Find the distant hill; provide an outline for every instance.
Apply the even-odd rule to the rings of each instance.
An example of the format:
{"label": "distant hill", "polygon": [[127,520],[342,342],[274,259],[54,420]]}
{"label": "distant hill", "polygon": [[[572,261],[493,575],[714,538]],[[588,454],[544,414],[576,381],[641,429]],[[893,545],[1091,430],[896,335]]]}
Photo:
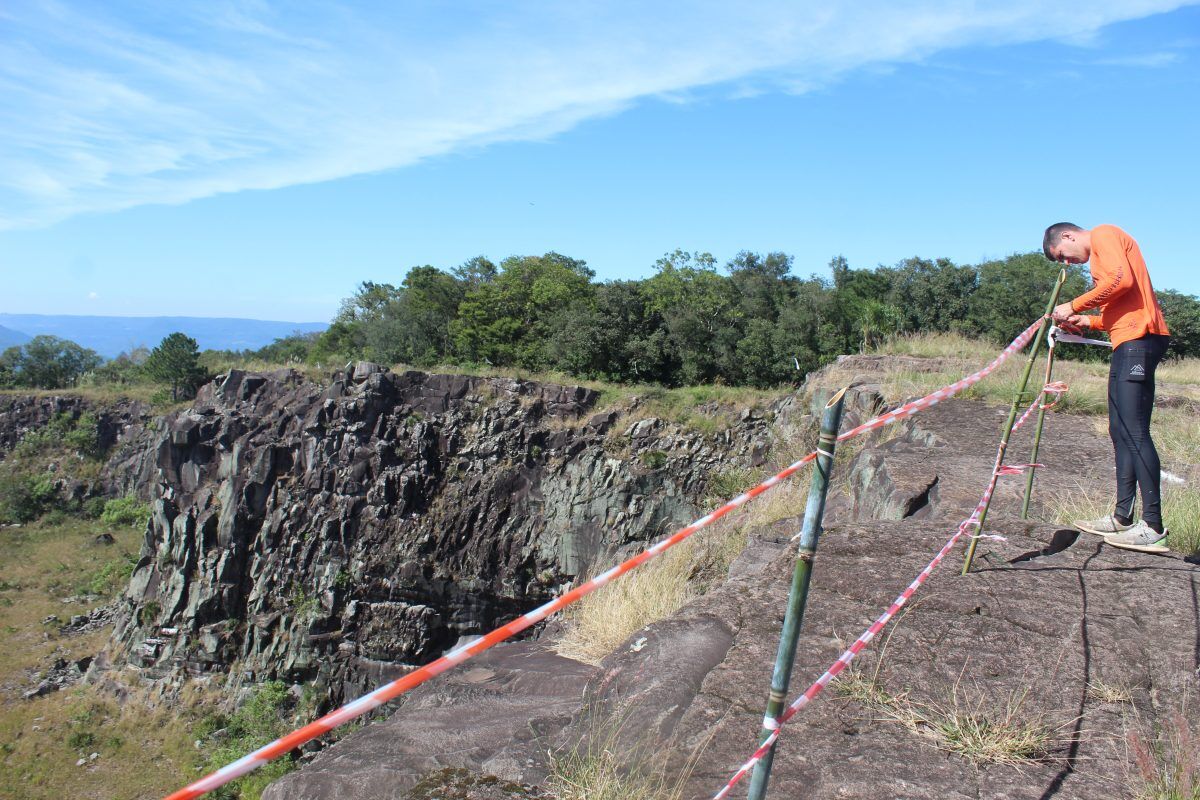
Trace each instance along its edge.
{"label": "distant hill", "polygon": [[110,358],[139,345],[154,347],[169,333],[180,331],[197,340],[201,349],[237,350],[256,349],[296,332],[323,331],[327,323],[272,321],[231,318],[175,317],[121,317],[11,314],[0,314],[0,341],[6,341],[7,334],[23,338],[11,344],[20,344],[33,336],[45,334],[68,339]]}
{"label": "distant hill", "polygon": [[22,344],[30,339],[30,336],[19,331],[2,326],[0,326],[0,350],[13,346]]}

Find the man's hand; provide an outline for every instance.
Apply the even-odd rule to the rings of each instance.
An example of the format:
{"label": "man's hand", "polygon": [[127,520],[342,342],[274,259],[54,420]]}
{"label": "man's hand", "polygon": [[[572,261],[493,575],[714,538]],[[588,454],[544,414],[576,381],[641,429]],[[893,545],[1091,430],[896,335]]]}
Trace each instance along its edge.
{"label": "man's hand", "polygon": [[1091,330],[1092,326],[1090,317],[1082,314],[1071,314],[1065,321],[1066,324],[1085,330]]}
{"label": "man's hand", "polygon": [[1070,302],[1066,302],[1055,307],[1052,312],[1052,319],[1056,322],[1060,322],[1067,321],[1072,315],[1076,315]]}

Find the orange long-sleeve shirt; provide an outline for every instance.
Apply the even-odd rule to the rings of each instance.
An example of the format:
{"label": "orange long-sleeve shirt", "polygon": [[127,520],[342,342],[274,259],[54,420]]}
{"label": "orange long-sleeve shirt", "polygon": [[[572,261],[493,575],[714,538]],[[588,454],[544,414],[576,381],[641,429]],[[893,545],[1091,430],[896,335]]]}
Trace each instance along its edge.
{"label": "orange long-sleeve shirt", "polygon": [[1094,286],[1091,290],[1071,301],[1071,307],[1077,314],[1100,307],[1101,315],[1088,317],[1092,329],[1107,331],[1114,348],[1125,342],[1150,334],[1170,335],[1157,301],[1145,263],[1136,241],[1121,229],[1112,225],[1101,225],[1091,230],[1091,255],[1089,266]]}

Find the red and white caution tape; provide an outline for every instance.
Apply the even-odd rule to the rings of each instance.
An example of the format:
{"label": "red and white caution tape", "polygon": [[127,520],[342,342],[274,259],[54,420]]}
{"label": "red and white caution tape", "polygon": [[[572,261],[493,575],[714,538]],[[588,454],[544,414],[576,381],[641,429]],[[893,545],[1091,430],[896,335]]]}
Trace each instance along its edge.
{"label": "red and white caution tape", "polygon": [[[903,607],[969,529],[978,528],[981,515],[993,495],[998,478],[1002,475],[1012,474],[1002,465],[1003,445],[997,455],[997,462],[983,495],[969,518],[961,523],[954,534],[921,572],[877,619],[838,658],[809,688],[786,708],[777,720],[771,720],[772,731],[746,762],[742,764],[723,788],[714,795],[713,800],[723,800],[737,783],[751,770],[774,745],[780,736],[782,726],[813,700],[833,679],[837,677]],[[1022,425],[1040,401],[1042,393],[1041,392],[1013,428],[1014,432]],[[988,534],[977,534],[967,538],[1003,538]]]}
{"label": "red and white caution tape", "polygon": [[1045,467],[1045,465],[1040,463],[1032,463],[1030,464],[1002,465],[999,469],[998,474],[1002,476],[1009,475],[1019,475],[1025,473],[1026,470],[1033,468]]}
{"label": "red and white caution tape", "polygon": [[1049,346],[1054,347],[1056,342],[1063,343],[1074,343],[1100,346],[1109,348],[1113,347],[1110,341],[1086,338],[1081,336],[1069,333],[1057,326],[1051,326],[1048,336],[1049,340]]}
{"label": "red and white caution tape", "polygon": [[[800,468],[816,459],[818,453],[814,451],[768,479],[635,556],[520,617],[414,671],[371,692],[167,796],[164,800],[191,800],[240,777],[349,721],[369,712],[438,675],[519,633],[672,547],[796,473]],[[1027,328],[990,363],[982,369],[946,387],[871,420],[839,436],[840,441],[883,426],[918,412],[954,395],[984,378],[1031,341],[1043,320],[1039,319]]]}
{"label": "red and white caution tape", "polygon": [[1036,334],[1043,319],[1039,319],[1031,325],[1015,339],[990,363],[982,369],[926,396],[905,404],[839,435],[837,441],[843,441],[867,431],[876,429],[921,411],[955,395],[978,382],[990,374],[1016,352],[1024,348]]}
{"label": "red and white caution tape", "polygon": [[1068,391],[1069,387],[1065,382],[1059,381],[1055,381],[1044,386],[1042,392],[1043,396],[1048,395],[1054,395],[1054,400],[1050,404],[1038,404],[1039,409],[1047,410],[1055,407],[1062,400],[1062,395]]}

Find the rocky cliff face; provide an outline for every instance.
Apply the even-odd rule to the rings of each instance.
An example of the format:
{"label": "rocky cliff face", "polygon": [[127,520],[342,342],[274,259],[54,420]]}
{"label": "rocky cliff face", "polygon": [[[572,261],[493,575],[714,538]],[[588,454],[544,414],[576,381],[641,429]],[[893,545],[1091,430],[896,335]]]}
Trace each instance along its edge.
{"label": "rocky cliff face", "polygon": [[131,400],[121,400],[110,403],[99,403],[77,395],[42,395],[0,394],[0,458],[4,457],[28,432],[45,426],[57,417],[65,417],[76,420],[87,414],[95,418],[98,447],[107,454],[108,460],[95,486],[73,487],[75,493],[115,496],[134,494],[145,499],[149,488],[145,475],[137,474],[146,437],[146,428],[153,425],[151,410],[146,404]]}
{"label": "rocky cliff face", "polygon": [[203,388],[191,408],[171,415],[146,432],[141,457],[124,461],[123,471],[149,483],[153,513],[140,559],[122,603],[113,646],[102,663],[131,662],[153,675],[233,669],[233,680],[319,680],[334,701],[436,656],[464,636],[474,636],[550,597],[574,576],[694,518],[708,479],[726,469],[760,463],[768,446],[768,422],[748,411],[727,430],[704,434],[658,419],[595,411],[597,396],[592,390],[505,379],[389,372],[362,362],[321,387],[290,371],[267,374],[232,372]]}

